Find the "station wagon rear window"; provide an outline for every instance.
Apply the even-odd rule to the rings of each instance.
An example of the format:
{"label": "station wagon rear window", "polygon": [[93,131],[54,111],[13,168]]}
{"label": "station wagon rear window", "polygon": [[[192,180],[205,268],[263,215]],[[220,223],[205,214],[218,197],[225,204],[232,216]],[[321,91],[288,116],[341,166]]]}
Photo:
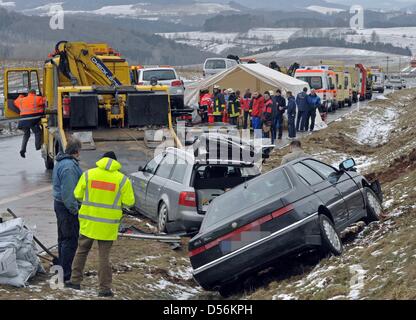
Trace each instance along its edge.
{"label": "station wagon rear window", "polygon": [[261,207],[266,204],[268,199],[290,190],[292,186],[286,174],[283,170],[277,170],[259,177],[237,187],[217,198],[212,202],[204,220],[202,228],[208,227],[233,216],[239,214],[246,209],[257,205]]}
{"label": "station wagon rear window", "polygon": [[158,79],[159,81],[170,80],[174,80],[176,79],[176,75],[174,71],[172,70],[149,70],[147,71],[143,71],[143,81],[149,81],[154,77]]}

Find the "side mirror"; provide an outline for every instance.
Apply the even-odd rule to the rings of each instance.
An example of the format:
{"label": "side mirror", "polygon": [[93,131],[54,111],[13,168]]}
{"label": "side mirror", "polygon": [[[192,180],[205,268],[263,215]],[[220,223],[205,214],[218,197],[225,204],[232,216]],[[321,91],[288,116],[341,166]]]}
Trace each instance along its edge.
{"label": "side mirror", "polygon": [[143,166],[139,166],[138,169],[139,172],[141,172],[145,169],[144,168]]}
{"label": "side mirror", "polygon": [[339,165],[339,169],[342,171],[351,171],[356,165],[355,160],[351,158],[344,161]]}
{"label": "side mirror", "polygon": [[342,89],[342,85],[340,85],[339,84],[338,89]]}

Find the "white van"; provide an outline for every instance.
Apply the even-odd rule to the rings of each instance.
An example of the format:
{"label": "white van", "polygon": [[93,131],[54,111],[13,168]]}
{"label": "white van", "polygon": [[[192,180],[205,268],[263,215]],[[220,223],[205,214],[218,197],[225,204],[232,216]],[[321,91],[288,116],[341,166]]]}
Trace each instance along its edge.
{"label": "white van", "polygon": [[238,64],[239,63],[235,60],[224,58],[207,58],[204,64],[203,71],[203,76],[205,77],[209,77],[213,75],[217,74],[223,71],[231,68]]}

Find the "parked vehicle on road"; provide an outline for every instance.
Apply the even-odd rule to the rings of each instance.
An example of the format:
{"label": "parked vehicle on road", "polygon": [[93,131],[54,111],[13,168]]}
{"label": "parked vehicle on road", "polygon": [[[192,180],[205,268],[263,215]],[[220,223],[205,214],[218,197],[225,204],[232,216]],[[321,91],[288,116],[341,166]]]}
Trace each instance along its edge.
{"label": "parked vehicle on road", "polygon": [[145,67],[138,66],[134,68],[135,72],[133,75],[134,81],[137,85],[150,85],[154,79],[157,83],[157,84],[169,87],[169,93],[171,102],[171,106],[172,110],[183,109],[184,107],[184,99],[185,87],[184,83],[179,76],[174,68],[169,66]]}
{"label": "parked vehicle on road", "polygon": [[337,108],[337,101],[336,103],[337,91],[335,85],[335,73],[332,71],[322,66],[302,66],[296,70],[294,78],[307,82],[311,89],[315,89],[317,94],[320,98],[323,106],[327,110],[331,112],[335,111]]}
{"label": "parked vehicle on road", "polygon": [[386,77],[384,72],[383,71],[380,67],[373,67],[369,69],[370,74],[371,72],[372,82],[372,86],[373,92],[384,93],[385,85],[385,81]]}
{"label": "parked vehicle on road", "polygon": [[214,155],[204,155],[199,157],[189,152],[174,148],[168,148],[146,164],[144,167],[140,167],[138,172],[131,174],[131,178],[136,199],[136,210],[142,214],[157,222],[159,231],[172,233],[179,231],[194,232],[198,231],[204,216],[212,200],[238,185],[259,175],[260,171],[252,162],[221,160]]}
{"label": "parked vehicle on road", "polygon": [[297,253],[306,249],[316,248],[338,256],[344,251],[339,233],[356,221],[364,219],[368,222],[378,220],[382,212],[382,192],[378,182],[370,183],[355,170],[355,161],[351,159],[345,161],[336,169],[324,163],[311,158],[300,158],[243,184],[213,200],[206,214],[199,233],[190,241],[189,252],[194,278],[205,290],[219,290],[221,294],[226,295],[246,277],[266,268],[278,258],[291,253]]}
{"label": "parked vehicle on road", "polygon": [[394,89],[401,90],[403,87],[403,79],[398,75],[393,75],[389,76],[386,84],[386,88],[389,89]]}
{"label": "parked vehicle on road", "polygon": [[205,62],[203,68],[203,76],[205,77],[209,77],[231,68],[238,64],[237,60],[232,59],[222,58],[207,58]]}

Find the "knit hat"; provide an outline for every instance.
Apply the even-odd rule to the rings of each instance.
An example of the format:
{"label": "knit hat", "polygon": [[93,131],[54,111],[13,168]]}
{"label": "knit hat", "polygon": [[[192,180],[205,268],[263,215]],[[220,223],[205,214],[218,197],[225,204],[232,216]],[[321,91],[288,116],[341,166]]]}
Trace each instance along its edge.
{"label": "knit hat", "polygon": [[112,151],[108,151],[110,152],[106,152],[103,156],[103,158],[109,158],[117,161],[117,158],[114,152]]}

